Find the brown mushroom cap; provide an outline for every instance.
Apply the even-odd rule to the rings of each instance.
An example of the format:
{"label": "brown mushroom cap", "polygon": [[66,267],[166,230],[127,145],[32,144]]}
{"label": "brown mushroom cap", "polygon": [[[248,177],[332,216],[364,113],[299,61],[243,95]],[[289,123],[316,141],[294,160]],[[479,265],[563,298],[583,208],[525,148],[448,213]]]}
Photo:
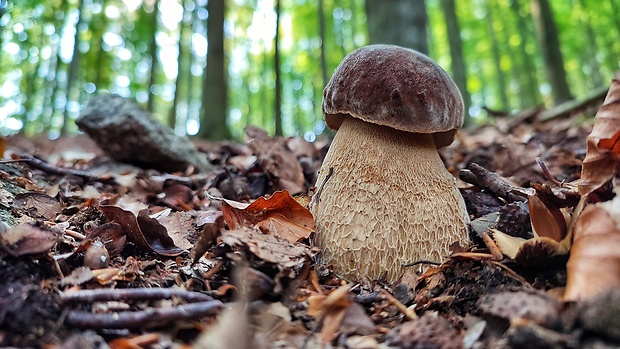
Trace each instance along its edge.
{"label": "brown mushroom cap", "polygon": [[448,74],[428,57],[416,51],[392,45],[370,45],[361,48],[347,55],[335,70],[331,79],[324,90],[322,107],[327,126],[336,131],[347,114],[368,122],[414,133],[431,133],[437,148],[449,145],[453,141],[456,131],[462,126],[464,118],[464,104],[458,88]]}

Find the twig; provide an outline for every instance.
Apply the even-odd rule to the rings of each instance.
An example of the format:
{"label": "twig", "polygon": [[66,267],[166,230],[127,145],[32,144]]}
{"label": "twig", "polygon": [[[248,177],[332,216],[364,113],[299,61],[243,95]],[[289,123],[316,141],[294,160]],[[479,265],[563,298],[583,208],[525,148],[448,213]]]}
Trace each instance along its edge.
{"label": "twig", "polygon": [[383,290],[383,293],[389,302],[390,304],[394,306],[410,320],[414,320],[418,317],[416,313],[412,310],[407,307],[386,290]]}
{"label": "twig", "polygon": [[50,164],[44,161],[29,155],[21,154],[20,159],[1,161],[0,163],[9,163],[22,162],[27,164],[30,166],[51,174],[60,175],[71,175],[83,178],[87,180],[91,180],[104,183],[108,183],[113,184],[115,179],[109,176],[98,176],[88,171],[85,171],[67,168],[59,167]]}
{"label": "twig", "polygon": [[540,157],[536,157],[535,160],[543,172],[544,176],[550,181],[556,185],[560,187],[564,187],[564,183],[557,180],[552,176],[547,167],[544,163]]}
{"label": "twig", "polygon": [[475,176],[475,183],[469,182],[473,177],[465,171],[461,171],[460,178],[472,184],[488,189],[499,196],[504,198],[512,202],[515,201],[525,201],[526,199],[511,192],[515,187],[501,178],[501,177],[494,173],[487,170],[483,167],[475,163],[471,163],[468,167],[468,171]]}
{"label": "twig", "polygon": [[129,289],[104,289],[82,290],[61,294],[61,300],[66,303],[90,303],[98,301],[127,301],[150,300],[169,299],[175,297],[180,298],[188,302],[202,302],[214,300],[214,298],[199,292],[193,292],[180,289],[162,288],[133,288]]}
{"label": "twig", "polygon": [[402,265],[405,267],[410,267],[415,266],[421,264],[426,264],[438,266],[442,264],[441,263],[427,260],[421,260],[410,263]]}
{"label": "twig", "polygon": [[135,328],[153,324],[169,323],[174,321],[194,319],[213,315],[223,307],[222,301],[217,300],[186,304],[173,307],[160,309],[152,308],[140,311],[125,311],[110,313],[93,313],[86,311],[70,311],[65,321],[67,325],[85,328],[108,329]]}
{"label": "twig", "polygon": [[353,297],[353,301],[360,304],[369,304],[386,300],[386,296],[381,293],[377,292],[374,292],[370,293],[361,295],[357,295]]}
{"label": "twig", "polygon": [[318,205],[320,200],[320,196],[322,192],[323,188],[333,174],[333,169],[331,166],[324,180],[317,189],[311,200],[310,204],[309,202],[309,207],[313,207],[315,204]]}

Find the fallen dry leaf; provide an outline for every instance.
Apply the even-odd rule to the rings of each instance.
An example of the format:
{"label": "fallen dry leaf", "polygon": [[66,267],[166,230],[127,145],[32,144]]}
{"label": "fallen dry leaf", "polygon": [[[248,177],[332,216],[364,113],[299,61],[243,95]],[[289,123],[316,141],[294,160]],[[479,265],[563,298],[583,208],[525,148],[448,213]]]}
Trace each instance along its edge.
{"label": "fallen dry leaf", "polygon": [[350,285],[344,285],[334,290],[327,295],[318,294],[308,297],[308,315],[316,317],[321,321],[322,325],[320,338],[323,344],[330,343],[338,334],[347,310],[352,304],[349,293],[350,289]]}
{"label": "fallen dry leaf", "polygon": [[559,242],[566,236],[567,226],[566,221],[559,208],[552,203],[543,199],[536,194],[529,195],[528,202],[531,224],[536,237],[546,237]]}
{"label": "fallen dry leaf", "polygon": [[23,223],[1,232],[0,239],[0,244],[10,255],[17,256],[38,254],[47,253],[56,244],[59,238],[57,234],[51,231],[29,223]]}
{"label": "fallen dry leaf", "polygon": [[99,205],[99,209],[106,217],[110,221],[114,221],[120,224],[130,240],[139,246],[149,251],[166,256],[176,256],[182,253],[183,250],[174,245],[173,241],[167,233],[166,228],[162,225],[154,218],[150,218],[146,210],[141,210],[137,217],[131,212],[114,205]]}
{"label": "fallen dry leaf", "polygon": [[580,215],[575,224],[573,245],[571,251],[571,255],[567,264],[567,283],[564,296],[564,301],[572,301],[591,298],[607,290],[620,287],[620,245],[620,197],[616,196],[613,200],[587,206]]}
{"label": "fallen dry leaf", "polygon": [[83,252],[87,250],[95,240],[99,240],[103,242],[111,258],[112,257],[119,255],[125,247],[127,239],[127,235],[120,224],[116,222],[109,222],[101,225],[92,230],[80,243],[76,251],[77,252]]}
{"label": "fallen dry leaf", "polygon": [[233,230],[243,228],[251,228],[255,227],[263,231],[273,235],[278,236],[292,242],[296,242],[309,237],[314,230],[314,221],[312,215],[309,210],[301,205],[286,191],[278,191],[268,198],[261,197],[249,205],[236,202],[229,200],[223,200],[222,209],[223,214],[229,229]]}
{"label": "fallen dry leaf", "polygon": [[245,246],[256,256],[268,262],[275,263],[284,268],[289,268],[294,267],[303,262],[314,254],[310,247],[299,243],[292,243],[276,236],[267,235],[255,230],[251,230],[247,229],[227,230],[221,232],[221,241],[230,246],[240,245]]}
{"label": "fallen dry leaf", "polygon": [[613,80],[604,102],[596,114],[595,121],[592,131],[586,140],[586,158],[583,160],[581,178],[579,182],[579,194],[586,195],[592,192],[601,186],[615,175],[617,168],[617,163],[620,153],[620,144],[618,140],[620,137],[620,75],[617,75]]}
{"label": "fallen dry leaf", "polygon": [[224,227],[225,224],[223,216],[218,212],[219,214],[214,221],[210,222],[204,224],[203,229],[199,238],[192,248],[190,253],[190,257],[192,260],[192,264],[194,264],[208,251],[210,247],[216,244],[217,238],[220,234],[220,232]]}
{"label": "fallen dry leaf", "polygon": [[24,211],[29,216],[33,218],[43,218],[47,220],[52,220],[61,212],[62,206],[55,198],[45,194],[33,192],[27,192],[29,193],[18,194],[14,197],[13,206]]}

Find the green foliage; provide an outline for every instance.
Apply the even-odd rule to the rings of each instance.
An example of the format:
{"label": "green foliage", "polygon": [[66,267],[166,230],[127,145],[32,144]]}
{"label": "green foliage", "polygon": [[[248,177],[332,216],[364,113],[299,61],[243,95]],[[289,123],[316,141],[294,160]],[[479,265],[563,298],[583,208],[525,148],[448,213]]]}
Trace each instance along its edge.
{"label": "green foliage", "polygon": [[[155,94],[155,115],[164,122],[177,95],[176,128],[179,133],[195,133],[201,98],[201,77],[205,62],[207,14],[204,9],[207,0],[161,0],[157,34],[159,67],[155,73],[156,86],[149,86],[150,68],[149,44],[153,38],[151,24],[154,0],[133,1],[121,0],[85,0],[83,26],[79,28],[81,59],[76,85],[79,94],[73,104],[67,102],[66,80],[77,11],[77,0],[9,0],[7,11],[0,19],[0,133],[7,134],[22,130],[29,134],[47,132],[52,136],[59,130],[64,108],[69,107],[72,118],[77,115],[76,102],[83,106],[94,93],[113,92],[145,102],[150,88]],[[482,108],[518,110],[549,102],[550,96],[528,0],[472,0],[456,2],[468,72],[468,88],[472,96],[472,115],[484,120]],[[347,53],[367,43],[366,19],[363,0],[324,0],[325,38],[320,38],[318,0],[281,0],[282,7],[280,52],[283,93],[281,107],[285,135],[307,135],[309,139],[322,132],[321,98],[324,85],[321,64],[321,44],[324,48],[328,77]],[[256,125],[273,133],[275,75],[273,37],[274,23],[273,0],[228,0],[225,49],[229,67],[228,122],[234,137],[241,139],[245,125]],[[602,84],[607,84],[619,66],[620,48],[619,0],[552,0],[551,4],[558,29],[570,87],[577,97]],[[449,71],[450,55],[444,19],[439,0],[427,0],[430,56]],[[180,62],[176,61],[179,40],[190,50]],[[494,58],[489,30],[496,36],[498,55]],[[504,84],[499,80],[497,66],[505,76]],[[187,29],[181,33],[180,20],[185,21]],[[507,105],[503,105],[501,92],[505,93]],[[174,93],[177,78],[179,91]]]}

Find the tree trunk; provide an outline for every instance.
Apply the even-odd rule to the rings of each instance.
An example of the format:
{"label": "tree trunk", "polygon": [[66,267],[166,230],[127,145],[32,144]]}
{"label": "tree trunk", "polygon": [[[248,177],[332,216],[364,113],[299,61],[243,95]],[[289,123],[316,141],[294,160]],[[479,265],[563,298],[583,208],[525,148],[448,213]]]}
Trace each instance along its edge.
{"label": "tree trunk", "polygon": [[[101,30],[98,32],[98,36],[92,41],[96,43],[92,46],[95,51],[96,49],[96,63],[95,67],[102,67],[106,66],[106,61],[107,59],[106,52],[103,48],[103,36],[107,30],[108,18],[103,10],[99,15],[99,18]],[[94,74],[93,83],[98,91],[103,88],[108,88],[108,81],[104,86],[102,73],[103,69],[94,69]],[[101,0],[101,5],[104,10],[107,4],[107,0]]]}
{"label": "tree trunk", "polygon": [[147,110],[152,113],[154,110],[154,101],[155,97],[153,92],[153,88],[156,82],[156,78],[158,67],[158,59],[157,54],[158,48],[156,40],[156,36],[158,29],[158,22],[159,4],[160,0],[156,0],[154,6],[152,16],[151,28],[152,38],[149,49],[149,52],[151,59],[150,76],[148,86],[148,91]]}
{"label": "tree trunk", "polygon": [[328,73],[326,59],[325,42],[326,38],[325,31],[324,3],[324,0],[318,0],[318,6],[319,28],[319,35],[321,42],[320,51],[321,73],[324,88],[328,82]]}
{"label": "tree trunk", "polygon": [[186,8],[183,3],[183,9],[182,20],[180,23],[178,45],[177,71],[177,75],[175,81],[175,87],[173,101],[172,105],[169,112],[167,122],[170,127],[174,129],[176,125],[177,117],[177,108],[179,104],[183,67],[185,63],[186,50],[189,49],[189,45],[184,41],[184,34],[186,26],[187,18],[187,12]]}
{"label": "tree trunk", "polygon": [[281,107],[282,105],[282,98],[281,75],[280,67],[279,46],[280,32],[279,34],[280,26],[280,0],[275,0],[276,24],[276,31],[274,39],[274,59],[275,81],[275,135],[279,136],[283,136],[282,117]]}
{"label": "tree trunk", "polygon": [[393,44],[413,49],[428,55],[427,26],[428,19],[424,0],[366,0],[365,4],[366,8],[369,39],[370,44]]}
{"label": "tree trunk", "polygon": [[522,98],[522,105],[529,108],[534,107],[539,104],[540,100],[539,85],[536,73],[536,68],[531,57],[532,55],[528,54],[527,47],[531,32],[528,28],[525,17],[522,13],[519,0],[513,0],[511,3],[511,7],[516,17],[517,30],[521,38],[518,47],[521,59],[521,65],[523,68],[520,73],[525,79],[525,86],[520,89],[519,93]]}
{"label": "tree trunk", "polygon": [[552,88],[552,95],[553,103],[557,105],[565,101],[572,99],[572,96],[567,81],[563,58],[560,46],[558,33],[551,8],[549,4],[548,0],[532,0],[532,15],[538,30],[541,49],[548,81]]}
{"label": "tree trunk", "polygon": [[209,16],[207,20],[207,34],[208,46],[206,67],[203,76],[203,97],[201,110],[200,129],[199,136],[204,139],[218,140],[229,139],[231,136],[227,123],[227,70],[224,52],[224,39],[225,1],[208,1],[207,5],[207,9]]}
{"label": "tree trunk", "polygon": [[491,42],[493,61],[498,84],[497,88],[500,99],[500,104],[499,109],[503,111],[509,111],[510,107],[507,94],[507,88],[505,72],[503,70],[501,66],[501,55],[498,41],[496,35],[494,25],[494,15],[491,2],[487,1],[486,4],[487,16],[485,20],[487,25],[487,33]]}
{"label": "tree trunk", "polygon": [[[48,85],[44,99],[42,111],[42,121],[46,133],[50,130],[56,110],[56,97],[60,91],[58,82],[61,68],[63,64],[60,56],[61,42],[59,39],[52,49],[52,52],[49,65],[49,70],[47,76]],[[65,23],[66,15],[63,19],[55,21],[55,33],[60,33]],[[69,0],[62,0],[58,10],[66,14],[69,4]]]}
{"label": "tree trunk", "polygon": [[471,97],[467,87],[467,70],[462,48],[463,43],[460,34],[460,27],[456,13],[455,4],[455,0],[442,0],[441,5],[444,13],[450,50],[451,56],[451,65],[452,75],[456,84],[460,91],[464,101],[465,111],[465,125],[469,124],[471,120],[469,113],[469,108],[471,105]]}
{"label": "tree trunk", "polygon": [[[592,82],[592,87],[596,88],[601,86],[604,84],[601,72],[601,66],[597,59],[597,38],[596,34],[592,25],[592,22],[590,14],[587,8],[587,3],[583,0],[579,0],[584,15],[580,17],[581,24],[584,26],[589,48],[582,55],[582,59],[584,60],[585,66],[589,66],[590,70],[589,77]],[[582,68],[581,71],[585,71]]]}
{"label": "tree trunk", "polygon": [[[69,114],[69,103],[74,100],[77,102],[79,97],[79,91],[75,90],[74,86],[79,72],[81,53],[79,49],[80,41],[80,31],[83,21],[84,15],[83,17],[84,1],[82,0],[78,0],[78,18],[75,27],[74,43],[72,57],[71,61],[69,65],[66,87],[66,102],[64,107],[62,124],[60,131],[60,135],[66,135],[68,124],[70,119]],[[74,93],[77,92],[77,97]]]}

